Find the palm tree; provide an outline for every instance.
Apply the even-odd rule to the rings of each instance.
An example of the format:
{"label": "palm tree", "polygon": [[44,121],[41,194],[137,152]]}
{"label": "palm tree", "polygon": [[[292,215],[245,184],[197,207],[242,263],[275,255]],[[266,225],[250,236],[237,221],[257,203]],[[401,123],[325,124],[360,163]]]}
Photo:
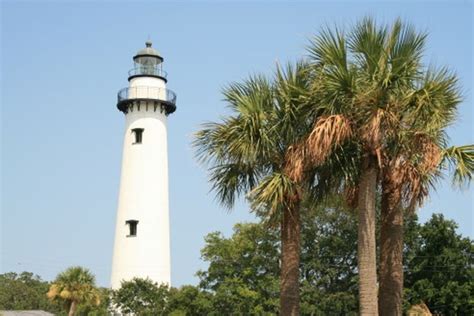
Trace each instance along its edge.
{"label": "palm tree", "polygon": [[413,212],[416,205],[421,205],[429,191],[430,187],[434,187],[437,179],[450,170],[454,173],[453,178],[455,184],[461,186],[470,182],[474,173],[474,145],[462,146],[454,146],[443,149],[432,143],[431,154],[416,141],[411,143],[418,146],[417,156],[421,158],[418,162],[412,155],[415,153],[411,151],[389,162],[382,181],[382,208],[380,242],[380,269],[379,273],[380,279],[379,302],[381,315],[402,315],[403,291],[403,227],[404,209]]}
{"label": "palm tree", "polygon": [[[396,142],[390,146],[389,153],[385,163],[382,182],[382,220],[380,240],[380,284],[379,303],[382,315],[401,315],[402,311],[403,276],[403,222],[404,208],[412,212],[416,205],[421,205],[428,194],[430,187],[434,187],[438,179],[451,170],[453,174],[454,183],[461,186],[470,182],[474,173],[474,145],[446,147],[448,142],[446,128],[456,120],[456,109],[461,100],[456,77],[445,70],[434,72],[429,70],[423,79],[413,78],[414,83],[419,81],[411,91],[407,89],[407,99],[408,103],[403,114],[402,123],[397,131]],[[419,73],[425,73],[420,68]]]}
{"label": "palm tree", "polygon": [[254,76],[242,83],[234,83],[224,89],[225,100],[233,113],[218,123],[207,123],[196,135],[194,142],[199,160],[209,166],[211,186],[222,205],[231,208],[238,196],[244,195],[250,200],[253,210],[272,223],[279,223],[281,234],[280,315],[299,315],[300,215],[300,205],[311,184],[311,177],[303,176],[297,169],[302,168],[303,154],[299,141],[307,133],[309,125],[305,123],[308,109],[310,77],[307,72],[307,65],[300,62],[293,66],[289,66],[284,70],[278,69],[274,79],[270,81],[261,76]]}
{"label": "palm tree", "polygon": [[87,303],[98,306],[100,303],[100,292],[95,287],[95,279],[89,270],[78,266],[79,267],[71,267],[59,274],[51,285],[47,295],[50,300],[58,300],[66,303],[69,311],[67,316],[74,316],[76,312],[77,308],[80,303]]}
{"label": "palm tree", "polygon": [[[358,168],[346,168],[346,176],[342,186],[355,197],[359,218],[359,237],[358,244],[360,307],[360,315],[376,315],[380,306],[380,315],[401,315],[401,302],[403,285],[402,252],[403,238],[402,234],[403,224],[402,202],[412,205],[426,196],[428,187],[446,164],[441,162],[441,157],[451,158],[458,167],[457,177],[466,178],[468,169],[472,167],[472,148],[470,159],[468,150],[456,149],[457,156],[441,155],[455,150],[442,150],[446,148],[445,128],[455,119],[456,107],[460,101],[456,77],[444,69],[436,70],[423,68],[421,60],[427,34],[416,32],[413,27],[398,20],[390,26],[378,26],[371,18],[365,18],[347,35],[338,30],[334,31],[326,29],[314,39],[309,49],[317,79],[313,92],[320,98],[315,102],[319,119],[315,120],[314,129],[306,140],[306,145],[312,159],[311,163],[316,165],[328,160],[340,160],[341,155],[346,157],[346,161],[353,161]],[[377,285],[375,243],[375,192],[382,188],[382,221],[379,307],[377,303]]]}
{"label": "palm tree", "polygon": [[[313,131],[309,134],[305,144],[313,165],[319,165],[332,160],[338,162],[344,155],[346,161],[351,161],[354,168],[346,168],[346,174],[341,184],[345,192],[352,192],[359,219],[358,232],[359,302],[361,315],[378,315],[375,227],[375,200],[381,168],[383,131],[391,120],[382,109],[386,100],[387,88],[381,78],[381,59],[385,57],[382,51],[384,43],[388,34],[386,29],[377,29],[371,19],[365,19],[348,35],[338,30],[324,29],[311,43],[309,50],[314,72],[318,78],[314,87],[313,94],[319,96],[315,103],[318,115],[315,120]],[[344,164],[339,164],[341,169],[345,168]]]}

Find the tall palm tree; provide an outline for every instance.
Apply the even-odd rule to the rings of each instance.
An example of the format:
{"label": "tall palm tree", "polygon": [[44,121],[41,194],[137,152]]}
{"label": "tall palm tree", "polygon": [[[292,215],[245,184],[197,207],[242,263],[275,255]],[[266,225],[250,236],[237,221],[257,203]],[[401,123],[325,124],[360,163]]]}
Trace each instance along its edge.
{"label": "tall palm tree", "polygon": [[474,145],[447,147],[448,139],[446,130],[457,118],[456,113],[457,107],[461,100],[456,76],[443,69],[437,71],[418,67],[417,73],[421,75],[410,78],[413,83],[412,89],[406,89],[404,98],[406,105],[399,114],[400,128],[394,131],[394,142],[388,146],[382,182],[382,220],[380,240],[380,284],[379,303],[382,315],[402,315],[403,269],[403,209],[413,211],[416,205],[420,205],[428,194],[430,187],[434,187],[438,179],[451,169],[455,184],[462,185],[470,182],[474,171]]}
{"label": "tall palm tree", "polygon": [[[345,156],[357,167],[349,169],[343,181],[344,190],[353,194],[359,219],[358,234],[359,302],[361,315],[378,315],[375,222],[375,199],[381,167],[383,137],[383,129],[390,123],[389,119],[381,109],[385,102],[386,92],[385,84],[381,80],[380,60],[383,54],[382,45],[388,35],[386,28],[377,29],[371,19],[365,19],[347,35],[339,30],[324,29],[312,42],[309,48],[310,56],[317,79],[313,92],[319,98],[315,103],[318,115],[315,120],[313,131],[309,135],[305,143],[312,165],[319,165],[329,160],[340,161],[340,155]],[[343,149],[339,156],[335,156],[339,148]],[[345,168],[342,163],[339,168]]]}
{"label": "tall palm tree", "polygon": [[227,207],[232,207],[236,198],[243,195],[250,200],[253,210],[269,221],[279,223],[281,232],[280,315],[299,315],[300,215],[300,205],[311,184],[311,180],[298,171],[304,158],[299,141],[308,132],[307,115],[309,98],[308,93],[311,81],[307,71],[307,65],[299,61],[295,66],[289,66],[284,70],[278,69],[274,79],[270,81],[261,76],[254,76],[242,83],[234,83],[225,88],[223,93],[232,113],[220,122],[207,123],[195,136],[194,145],[197,149],[198,158],[209,166],[211,185],[221,203]]}
{"label": "tall palm tree", "polygon": [[100,293],[95,286],[95,279],[89,270],[78,266],[79,267],[71,267],[59,274],[51,285],[47,295],[50,300],[58,300],[66,303],[68,307],[68,316],[74,316],[76,312],[77,308],[80,303],[89,303],[98,306],[100,303]]}
{"label": "tall palm tree", "polygon": [[[337,30],[326,29],[314,39],[309,49],[317,79],[314,90],[320,100],[316,101],[318,117],[315,121],[314,129],[305,142],[314,165],[332,159],[337,148],[343,148],[341,156],[348,156],[358,167],[358,171],[347,169],[353,175],[344,180],[344,186],[355,198],[359,216],[359,239],[358,244],[360,307],[360,315],[377,315],[380,309],[380,315],[401,315],[401,297],[403,285],[403,274],[401,256],[403,222],[399,211],[403,200],[409,204],[422,200],[428,192],[426,188],[439,173],[442,149],[446,148],[445,128],[453,121],[460,100],[455,77],[446,70],[435,71],[423,67],[421,61],[425,44],[426,34],[416,32],[413,27],[398,20],[390,26],[379,26],[371,18],[365,18],[347,34]],[[382,206],[381,267],[380,272],[379,307],[377,303],[377,284],[375,242],[375,191],[383,189]],[[469,161],[459,161],[460,156],[466,159],[467,151],[458,152],[458,157],[451,156],[459,166],[469,167]]]}

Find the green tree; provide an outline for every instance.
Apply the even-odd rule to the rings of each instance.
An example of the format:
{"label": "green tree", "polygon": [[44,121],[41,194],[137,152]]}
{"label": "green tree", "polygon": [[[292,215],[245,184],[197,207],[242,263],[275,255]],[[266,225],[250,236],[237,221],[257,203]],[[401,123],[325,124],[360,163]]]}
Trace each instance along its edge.
{"label": "green tree", "polygon": [[[279,256],[278,247],[279,242],[277,229],[271,229],[264,223],[256,224],[236,224],[232,237],[226,238],[218,233],[211,233],[206,238],[206,245],[202,251],[202,258],[209,263],[208,269],[199,272],[201,290],[209,292],[213,307],[212,311],[217,314],[278,314],[278,290],[275,270]],[[331,207],[310,208],[302,213],[302,250],[300,270],[301,298],[301,315],[357,315],[358,306],[357,273],[357,217],[336,203]],[[432,219],[423,225],[418,223],[415,216],[409,216],[404,226],[406,239],[405,247],[404,264],[406,283],[405,312],[411,305],[425,302],[432,311],[445,315],[472,315],[473,289],[473,241],[454,233],[456,226],[452,221],[445,220],[441,215],[433,215]]]}
{"label": "green tree", "polygon": [[307,315],[357,315],[358,302],[357,271],[357,216],[351,212],[339,201],[333,199],[330,206],[310,206],[306,217],[303,222],[302,237],[303,242],[302,251],[301,277],[302,281],[302,314]]}
{"label": "green tree", "polygon": [[172,287],[170,290],[168,307],[169,315],[175,315],[173,316],[184,315],[189,316],[212,315],[213,310],[212,303],[212,296],[210,293],[203,291],[197,287],[188,285],[184,285],[178,289]]}
{"label": "green tree", "polygon": [[294,174],[299,164],[294,162],[301,159],[294,152],[298,151],[298,142],[307,130],[306,121],[308,105],[307,93],[310,81],[305,63],[297,63],[295,67],[289,66],[284,71],[278,68],[274,80],[270,81],[260,76],[255,76],[244,82],[232,84],[224,90],[225,100],[233,113],[218,123],[208,123],[198,132],[194,143],[201,161],[208,163],[210,171],[210,181],[219,199],[224,205],[231,207],[238,196],[245,195],[252,201],[253,209],[270,221],[280,223],[281,229],[280,303],[282,315],[299,315],[299,295],[298,270],[300,258],[300,209],[301,203],[313,179],[307,176],[308,180],[303,177],[295,178]]}
{"label": "green tree", "polygon": [[71,267],[60,273],[50,286],[47,296],[50,300],[55,301],[63,302],[68,310],[68,315],[72,316],[76,315],[77,309],[80,303],[86,304],[99,305],[100,303],[100,294],[98,290],[95,286],[95,277],[89,270],[78,266],[76,267]]}
{"label": "green tree", "polygon": [[112,298],[112,302],[115,308],[126,314],[145,315],[164,315],[166,310],[169,297],[169,289],[167,285],[159,285],[149,279],[135,278],[129,281],[122,281],[120,289],[113,291]]}
{"label": "green tree", "polygon": [[[228,239],[217,233],[211,233],[206,238],[206,245],[202,251],[202,258],[209,263],[208,269],[197,273],[201,280],[200,287],[213,294],[214,312],[218,314],[231,314],[270,315],[279,314],[278,291],[279,231],[263,222],[258,224],[237,224],[234,228],[234,234]],[[305,206],[302,218],[302,250],[300,267],[301,301],[301,315],[357,315],[357,270],[356,247],[357,233],[355,229],[357,224],[353,215],[343,210],[342,205],[338,204],[329,207],[315,207]]]}
{"label": "green tree", "polygon": [[453,221],[447,220],[440,214],[434,214],[430,220],[423,225],[413,223],[410,228],[406,230],[407,240],[405,258],[405,265],[407,269],[405,286],[406,296],[406,301],[409,305],[424,302],[433,314],[440,315],[474,315],[474,241],[456,233],[457,226]]}
{"label": "green tree", "polygon": [[46,296],[49,286],[48,282],[44,281],[38,276],[30,272],[23,272],[19,274],[12,272],[11,272],[0,275],[0,310],[43,310],[56,313],[60,311],[61,307],[49,301]]}
{"label": "green tree", "polygon": [[110,297],[112,293],[110,289],[106,288],[99,288],[98,291],[100,303],[99,305],[96,305],[95,302],[84,302],[78,305],[77,311],[77,315],[83,316],[109,316],[110,314],[109,308],[111,303]]}
{"label": "green tree", "polygon": [[210,263],[208,269],[197,273],[201,280],[200,287],[214,294],[213,305],[215,311],[221,314],[249,314],[268,313],[277,314],[279,310],[278,298],[279,286],[278,278],[279,270],[279,235],[277,230],[268,227],[264,224],[235,224],[232,238],[225,238],[219,233],[211,233],[205,237],[206,245],[201,252],[202,259]]}

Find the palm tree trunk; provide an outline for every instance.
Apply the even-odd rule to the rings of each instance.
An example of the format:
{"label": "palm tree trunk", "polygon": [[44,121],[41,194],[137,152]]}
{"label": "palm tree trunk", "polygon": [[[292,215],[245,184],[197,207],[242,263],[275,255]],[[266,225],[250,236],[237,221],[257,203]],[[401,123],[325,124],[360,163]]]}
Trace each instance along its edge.
{"label": "palm tree trunk", "polygon": [[358,201],[358,217],[359,221],[358,228],[358,259],[359,281],[359,308],[361,316],[369,315],[374,316],[378,315],[377,286],[376,256],[375,229],[375,196],[377,180],[377,168],[374,160],[366,157],[361,175],[359,184]]}
{"label": "palm tree trunk", "polygon": [[281,240],[282,244],[281,249],[281,264],[280,287],[280,315],[287,316],[295,316],[299,315],[299,275],[300,253],[300,232],[301,226],[299,208],[299,201],[284,209],[283,216],[281,223]]}
{"label": "palm tree trunk", "polygon": [[68,316],[74,316],[76,314],[77,306],[77,302],[73,300],[71,303],[69,311]]}
{"label": "palm tree trunk", "polygon": [[383,186],[381,221],[380,250],[380,269],[379,273],[380,281],[379,301],[380,311],[380,315],[387,316],[398,316],[402,315],[403,274],[403,210],[400,203],[400,191],[395,187],[391,186],[389,181],[384,181]]}

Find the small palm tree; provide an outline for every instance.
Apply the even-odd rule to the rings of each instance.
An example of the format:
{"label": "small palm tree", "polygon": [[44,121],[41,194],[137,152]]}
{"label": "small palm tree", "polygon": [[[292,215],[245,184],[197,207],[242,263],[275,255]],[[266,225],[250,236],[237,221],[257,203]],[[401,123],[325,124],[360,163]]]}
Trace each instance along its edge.
{"label": "small palm tree", "polygon": [[95,286],[95,278],[89,270],[78,266],[79,267],[71,267],[59,274],[51,285],[47,295],[50,300],[57,300],[65,303],[68,309],[68,316],[74,316],[76,312],[77,308],[80,303],[86,303],[98,306],[100,303],[100,293]]}
{"label": "small palm tree", "polygon": [[244,82],[232,84],[224,90],[225,100],[233,113],[218,123],[208,123],[197,134],[194,142],[199,159],[209,165],[210,180],[220,202],[227,207],[232,207],[237,196],[245,195],[252,202],[252,209],[269,221],[280,223],[281,241],[280,315],[299,315],[300,213],[301,202],[311,185],[311,177],[295,177],[298,168],[303,166],[299,163],[305,158],[295,154],[302,147],[298,144],[308,130],[307,118],[309,85],[311,81],[307,71],[307,64],[299,62],[294,66],[288,66],[284,71],[279,68],[273,81],[257,75]]}

